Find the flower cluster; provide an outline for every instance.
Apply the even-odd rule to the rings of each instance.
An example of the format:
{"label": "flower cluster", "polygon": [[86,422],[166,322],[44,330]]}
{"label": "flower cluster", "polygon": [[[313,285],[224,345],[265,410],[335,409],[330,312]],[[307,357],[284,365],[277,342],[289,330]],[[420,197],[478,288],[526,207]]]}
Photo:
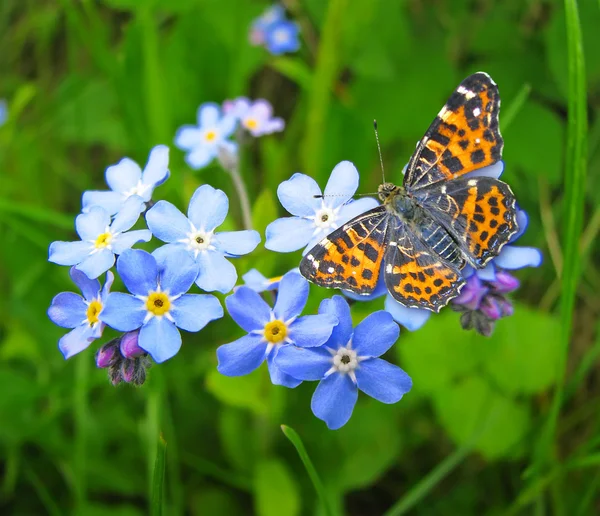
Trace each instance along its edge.
{"label": "flower cluster", "polygon": [[285,11],[283,7],[278,5],[273,5],[264,12],[261,16],[254,20],[251,26],[249,38],[252,45],[265,47],[272,55],[279,55],[294,52],[298,50],[300,46],[299,37],[299,27],[295,22],[287,20],[285,16]]}

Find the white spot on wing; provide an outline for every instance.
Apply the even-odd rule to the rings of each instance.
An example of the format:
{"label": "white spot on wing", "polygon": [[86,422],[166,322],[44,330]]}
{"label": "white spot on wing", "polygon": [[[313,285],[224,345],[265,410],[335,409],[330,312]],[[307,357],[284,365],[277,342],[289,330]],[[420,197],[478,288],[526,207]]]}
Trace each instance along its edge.
{"label": "white spot on wing", "polygon": [[469,185],[467,186],[476,186],[477,184],[477,180],[473,179],[472,179],[470,180],[469,180],[467,184]]}
{"label": "white spot on wing", "polygon": [[335,267],[329,267],[328,269],[328,273],[333,273],[335,269],[333,268]]}
{"label": "white spot on wing", "polygon": [[387,264],[386,267],[386,272],[388,273],[392,273],[393,269],[393,266],[391,264]]}
{"label": "white spot on wing", "polygon": [[481,114],[481,110],[479,108],[475,108],[473,111],[473,115],[477,117],[478,116]]}

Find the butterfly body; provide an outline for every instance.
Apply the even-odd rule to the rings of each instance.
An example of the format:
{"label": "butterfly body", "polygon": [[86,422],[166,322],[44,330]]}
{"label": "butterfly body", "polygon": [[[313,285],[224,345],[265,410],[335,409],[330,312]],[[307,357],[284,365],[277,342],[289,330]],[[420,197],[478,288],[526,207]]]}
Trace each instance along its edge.
{"label": "butterfly body", "polygon": [[497,87],[487,74],[480,72],[467,78],[459,85],[417,146],[407,168],[402,186],[383,182],[378,192],[382,205],[360,215],[334,231],[307,253],[300,265],[300,272],[313,283],[330,288],[339,288],[366,295],[372,293],[382,272],[388,292],[405,306],[423,308],[436,312],[458,294],[465,282],[460,273],[467,263],[476,268],[482,268],[495,256],[517,231],[515,199],[509,186],[494,177],[476,176],[469,173],[500,161],[503,142],[498,128],[499,96]]}

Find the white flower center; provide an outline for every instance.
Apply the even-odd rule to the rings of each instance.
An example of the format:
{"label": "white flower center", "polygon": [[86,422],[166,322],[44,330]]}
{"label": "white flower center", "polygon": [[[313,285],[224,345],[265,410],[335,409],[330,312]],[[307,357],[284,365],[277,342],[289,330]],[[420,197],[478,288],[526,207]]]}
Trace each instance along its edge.
{"label": "white flower center", "polygon": [[278,44],[282,44],[287,43],[289,39],[289,35],[287,30],[286,30],[282,28],[275,30],[273,34],[274,41]]}
{"label": "white flower center", "polygon": [[316,227],[320,229],[327,229],[331,228],[336,229],[337,227],[336,221],[337,217],[337,212],[323,205],[323,207],[315,213],[314,220]]}
{"label": "white flower center", "polygon": [[355,370],[358,368],[361,361],[367,358],[359,356],[356,351],[352,349],[352,340],[344,347],[340,347],[337,351],[327,347],[332,356],[332,367],[327,371],[326,376],[328,376],[333,373],[348,374],[355,384],[356,382]]}
{"label": "white flower center", "polygon": [[95,240],[90,240],[92,246],[91,255],[101,251],[105,249],[112,251],[112,247],[116,239],[119,234],[118,232],[113,233],[108,225],[104,232],[98,235]]}
{"label": "white flower center", "polygon": [[134,195],[139,195],[137,196],[143,197],[146,192],[150,187],[150,185],[144,185],[140,179],[136,185],[132,188],[124,193],[124,195],[126,199]]}
{"label": "white flower center", "polygon": [[197,257],[199,253],[208,250],[214,250],[215,246],[211,244],[214,234],[215,233],[196,229],[190,221],[191,230],[184,239],[179,240],[179,242],[186,244],[188,249],[189,250],[194,252],[194,257]]}
{"label": "white flower center", "polygon": [[142,300],[145,304],[146,314],[144,320],[144,324],[155,317],[160,318],[164,317],[170,321],[175,322],[170,312],[171,311],[173,302],[177,300],[180,296],[170,296],[167,291],[162,291],[160,284],[156,289],[149,292],[147,296],[136,296],[137,298]]}

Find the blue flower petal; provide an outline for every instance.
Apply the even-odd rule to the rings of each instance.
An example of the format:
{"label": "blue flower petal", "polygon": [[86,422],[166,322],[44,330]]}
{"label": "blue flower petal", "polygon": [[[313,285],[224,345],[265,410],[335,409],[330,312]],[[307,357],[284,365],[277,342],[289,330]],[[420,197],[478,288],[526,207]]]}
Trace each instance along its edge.
{"label": "blue flower petal", "polygon": [[494,164],[478,169],[466,174],[464,174],[463,178],[474,177],[489,177],[497,179],[500,177],[504,170],[505,166],[504,162],[501,160]]}
{"label": "blue flower petal", "polygon": [[395,300],[392,296],[388,294],[385,300],[385,310],[392,315],[393,319],[410,331],[414,331],[422,327],[428,319],[431,314],[428,310],[411,307],[407,307]]}
{"label": "blue flower petal", "polygon": [[120,254],[137,243],[150,241],[152,237],[152,233],[148,230],[134,230],[118,235],[113,241],[112,246],[114,254]]}
{"label": "blue flower petal", "polygon": [[272,282],[256,269],[252,269],[245,273],[242,277],[244,284],[253,290],[257,292],[262,292],[266,290],[271,290],[273,289],[272,285],[278,285],[278,282]]}
{"label": "blue flower petal", "polygon": [[193,254],[187,250],[187,246],[181,243],[176,243],[172,244],[166,244],[154,250],[151,254],[155,258],[159,272],[160,271],[164,270],[165,265],[167,257],[174,253],[178,253],[183,250],[189,254],[189,256],[193,258]]}
{"label": "blue flower petal", "polygon": [[349,202],[341,208],[338,214],[338,218],[336,220],[337,225],[340,226],[352,219],[376,207],[380,204],[377,200],[371,197],[365,197],[360,199]]}
{"label": "blue flower petal", "polygon": [[96,278],[111,268],[114,264],[115,260],[115,256],[113,252],[106,248],[103,248],[96,253],[90,255],[76,265],[76,268],[86,274],[91,279]]}
{"label": "blue flower petal", "polygon": [[229,115],[231,116],[224,116],[217,125],[221,134],[220,135],[223,139],[228,138],[234,131],[237,125],[238,120],[235,116]]}
{"label": "blue flower petal", "polygon": [[319,346],[326,343],[331,335],[333,329],[337,323],[338,319],[334,315],[328,314],[320,314],[318,315],[309,315],[297,318],[289,327],[289,337],[298,347],[312,347]]}
{"label": "blue flower petal", "polygon": [[268,225],[266,229],[266,238],[265,247],[270,250],[278,252],[293,252],[305,246],[312,240],[316,227],[313,221],[307,219],[296,217],[284,217],[276,220]]}
{"label": "blue flower petal", "polygon": [[352,198],[358,188],[359,180],[359,175],[355,166],[349,161],[342,161],[335,166],[326,185],[324,193],[324,201],[329,207],[334,209],[342,205]]}
{"label": "blue flower petal", "polygon": [[198,107],[197,116],[198,125],[203,128],[208,128],[216,126],[218,123],[221,115],[220,112],[220,107],[218,104],[211,102],[207,102]]}
{"label": "blue flower petal", "polygon": [[276,365],[284,372],[291,376],[300,380],[307,380],[312,381],[324,379],[326,373],[332,366],[332,356],[330,352],[323,347],[313,348],[301,348],[291,345],[287,346],[282,346],[278,351],[275,361]]}
{"label": "blue flower petal", "polygon": [[133,195],[126,200],[120,210],[115,217],[111,225],[111,231],[120,233],[127,231],[137,222],[141,213],[145,208],[145,204],[142,198],[137,195]]}
{"label": "blue flower petal", "polygon": [[170,312],[177,326],[185,331],[195,332],[199,331],[206,326],[209,322],[223,317],[223,309],[218,299],[212,295],[186,294],[174,301]]}
{"label": "blue flower petal", "polygon": [[227,297],[225,303],[228,311],[230,315],[237,324],[247,332],[258,330],[263,330],[265,324],[269,322],[271,311],[268,305],[257,292],[246,286],[240,286],[235,293]]}
{"label": "blue flower petal", "polygon": [[311,401],[311,407],[315,416],[325,421],[329,429],[335,430],[343,426],[347,423],[351,416],[358,397],[358,389],[349,376],[344,374],[334,373],[329,376],[320,382],[316,389]]}
{"label": "blue flower petal", "polygon": [[293,215],[301,217],[313,216],[322,204],[322,199],[314,197],[322,194],[321,190],[315,180],[305,174],[295,173],[290,179],[285,181],[280,184],[277,190],[278,197],[282,205],[287,211]]}
{"label": "blue flower petal", "polygon": [[47,312],[50,319],[53,323],[64,328],[74,328],[86,322],[86,314],[87,306],[80,295],[70,292],[62,292],[53,298],[51,305]]}
{"label": "blue flower petal", "polygon": [[283,386],[290,388],[294,388],[298,386],[303,381],[293,377],[281,370],[279,368],[275,360],[278,353],[278,349],[276,348],[271,351],[267,357],[267,364],[271,380],[274,385],[278,385]]}
{"label": "blue flower petal", "polygon": [[59,341],[59,348],[65,359],[67,359],[82,351],[88,347],[93,340],[95,340],[94,330],[89,325],[80,325],[62,337]]}
{"label": "blue flower petal", "polygon": [[528,226],[529,220],[527,213],[523,210],[517,210],[517,222],[518,230],[509,241],[510,244],[514,242],[523,235],[526,230]]}
{"label": "blue flower petal", "polygon": [[476,273],[479,278],[486,281],[495,281],[495,268],[493,264],[494,262],[493,260],[489,262],[484,268],[476,270]]}
{"label": "blue flower petal", "polygon": [[118,292],[114,292],[109,294],[105,303],[104,307],[99,316],[100,320],[109,326],[119,331],[132,331],[140,327],[143,323],[147,312],[144,301],[131,295]]}
{"label": "blue flower petal", "polygon": [[233,288],[237,280],[237,273],[234,265],[229,262],[222,254],[216,251],[203,251],[198,255],[197,260],[199,266],[199,270],[196,283],[200,288],[208,292],[217,291],[224,294],[230,292]]}
{"label": "blue flower petal", "polygon": [[117,270],[123,281],[127,289],[134,295],[147,296],[149,292],[155,290],[157,286],[158,267],[155,258],[145,251],[134,249],[130,249],[123,252],[119,257],[117,264]]}
{"label": "blue flower petal", "polygon": [[242,231],[237,231],[221,232],[216,234],[215,237],[217,248],[230,255],[237,256],[248,254],[254,250],[260,241],[260,235],[257,231],[251,230],[246,230]]}
{"label": "blue flower petal", "polygon": [[192,169],[197,170],[206,166],[216,157],[218,151],[217,147],[201,144],[192,149],[185,157],[185,161]]}
{"label": "blue flower petal", "polygon": [[412,381],[408,374],[398,367],[378,358],[362,361],[359,366],[355,371],[358,388],[365,393],[383,403],[389,404],[398,402],[412,387]]}
{"label": "blue flower petal", "polygon": [[338,323],[334,328],[328,341],[327,346],[335,350],[341,347],[345,347],[352,335],[353,330],[351,314],[349,305],[342,296],[336,295],[329,299],[324,299],[319,306],[319,314],[328,314],[334,316],[338,319]]}
{"label": "blue flower petal", "polygon": [[146,220],[148,227],[154,236],[165,242],[171,243],[186,238],[191,229],[190,222],[184,214],[169,202],[162,200],[156,203],[146,214]]}
{"label": "blue flower petal", "polygon": [[138,164],[129,158],[123,158],[118,164],[108,167],[106,171],[106,181],[110,189],[116,192],[125,193],[136,187],[142,176],[142,172]]}
{"label": "blue flower petal", "polygon": [[382,310],[372,313],[356,326],[352,340],[353,346],[359,356],[363,356],[378,357],[387,351],[398,339],[400,332],[399,326],[394,321],[390,313]]}
{"label": "blue flower petal", "polygon": [[167,255],[164,260],[160,273],[160,285],[162,290],[169,293],[170,296],[177,296],[186,293],[193,284],[198,274],[198,265],[186,250],[176,248],[173,252]]}
{"label": "blue flower petal", "polygon": [[543,260],[543,255],[539,249],[528,247],[505,246],[499,255],[494,260],[494,264],[499,267],[510,270],[523,268],[524,267],[536,267],[540,266]]}
{"label": "blue flower petal", "polygon": [[84,213],[88,212],[92,206],[99,206],[105,209],[109,215],[113,215],[117,213],[125,200],[125,196],[119,192],[107,191],[85,191],[82,197],[82,210]]}
{"label": "blue flower petal", "polygon": [[[155,186],[161,184],[169,174],[168,166],[169,158],[169,148],[165,145],[157,145],[151,150],[147,164],[142,175],[142,184]],[[147,203],[151,198],[153,188],[149,188],[144,196],[144,199]]]}
{"label": "blue flower petal", "polygon": [[149,322],[142,326],[138,340],[138,345],[150,354],[153,360],[157,363],[161,363],[173,357],[180,350],[182,342],[181,334],[174,324],[163,317],[153,317]]}
{"label": "blue flower petal", "polygon": [[101,297],[102,303],[105,303],[106,300],[111,288],[115,278],[114,274],[110,271],[107,271],[104,287],[102,288]]}
{"label": "blue flower petal", "polygon": [[188,209],[188,217],[198,230],[209,232],[222,224],[225,219],[228,212],[229,202],[225,193],[221,190],[216,189],[206,184],[199,187],[194,193],[190,201]]}
{"label": "blue flower petal", "polygon": [[69,272],[70,276],[74,283],[78,286],[82,293],[84,298],[88,301],[95,299],[98,295],[100,291],[100,282],[96,279],[89,279],[85,274],[78,270],[74,267],[72,267]]}
{"label": "blue flower petal", "polygon": [[201,145],[203,141],[203,136],[202,138],[203,131],[196,126],[188,125],[184,125],[177,130],[174,142],[177,147],[183,150],[189,151]]}
{"label": "blue flower petal", "polygon": [[95,241],[99,235],[105,232],[110,225],[110,216],[104,209],[98,206],[93,206],[87,213],[83,213],[77,216],[75,222],[77,235],[83,240],[90,240]]}
{"label": "blue flower petal", "polygon": [[264,360],[267,347],[267,342],[261,342],[261,336],[255,335],[247,335],[231,343],[220,346],[217,350],[217,354],[218,364],[217,368],[220,373],[227,376],[240,376],[248,374],[258,368]]}
{"label": "blue flower petal", "polygon": [[285,322],[291,318],[299,315],[302,311],[307,302],[309,291],[308,281],[298,273],[292,271],[285,274],[280,282],[277,298],[273,311],[276,318]]}
{"label": "blue flower petal", "polygon": [[49,250],[49,261],[60,265],[74,265],[79,263],[86,258],[90,254],[94,247],[93,244],[86,241],[68,242],[62,242],[58,241],[51,244]]}

